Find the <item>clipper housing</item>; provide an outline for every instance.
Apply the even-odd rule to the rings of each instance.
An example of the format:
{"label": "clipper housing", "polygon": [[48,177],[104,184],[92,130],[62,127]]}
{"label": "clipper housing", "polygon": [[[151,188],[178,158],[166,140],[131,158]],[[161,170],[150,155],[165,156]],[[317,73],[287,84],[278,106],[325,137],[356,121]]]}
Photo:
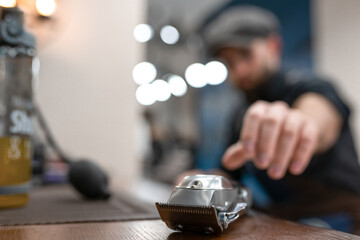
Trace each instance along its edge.
{"label": "clipper housing", "polygon": [[230,224],[246,211],[250,199],[248,192],[245,188],[238,186],[224,177],[213,175],[194,175],[190,176],[186,176],[174,189],[167,203],[156,203],[156,206],[162,219],[170,229],[181,231],[192,231],[203,232],[208,234],[219,233],[223,232]]}

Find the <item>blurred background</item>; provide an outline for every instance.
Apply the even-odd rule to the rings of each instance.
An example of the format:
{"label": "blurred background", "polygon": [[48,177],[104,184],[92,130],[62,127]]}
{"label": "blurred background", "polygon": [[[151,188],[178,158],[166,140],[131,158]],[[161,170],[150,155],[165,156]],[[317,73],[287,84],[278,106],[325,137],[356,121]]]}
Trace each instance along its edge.
{"label": "blurred background", "polygon": [[[245,0],[229,1],[207,0],[198,1],[154,0],[110,1],[88,0],[18,0],[17,4],[25,12],[26,26],[37,37],[36,99],[55,137],[65,152],[77,158],[86,157],[93,159],[110,173],[112,187],[124,190],[153,188],[152,182],[172,183],[179,173],[192,168],[210,169],[219,166],[229,132],[228,120],[234,107],[241,102],[242,96],[231,88],[226,81],[227,71],[221,63],[207,57],[203,44],[202,31],[212,19],[225,10],[240,4],[254,4],[271,10],[280,18],[284,42],[283,63],[285,68],[290,70],[315,72],[330,77],[353,109],[352,121],[357,141],[360,136],[360,93],[360,67],[360,34],[355,25],[359,20],[360,1],[356,0],[276,1]],[[64,181],[66,168],[51,151],[45,151],[45,156],[35,155],[34,166],[39,166],[38,181],[47,183]],[[0,4],[14,4],[15,0],[1,0]],[[44,159],[51,159],[46,164]]]}

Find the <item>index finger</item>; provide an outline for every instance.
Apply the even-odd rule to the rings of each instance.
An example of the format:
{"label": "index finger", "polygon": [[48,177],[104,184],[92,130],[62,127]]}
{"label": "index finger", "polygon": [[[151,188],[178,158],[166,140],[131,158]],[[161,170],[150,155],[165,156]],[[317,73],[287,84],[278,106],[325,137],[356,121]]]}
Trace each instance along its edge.
{"label": "index finger", "polygon": [[246,113],[244,117],[244,122],[242,127],[240,139],[244,146],[246,152],[255,154],[255,148],[259,133],[260,129],[260,124],[264,116],[269,105],[267,102],[263,101],[258,101],[252,105]]}
{"label": "index finger", "polygon": [[247,159],[242,142],[237,142],[229,147],[226,151],[223,157],[222,162],[223,165],[226,169],[230,170],[234,170],[242,166],[247,160]]}

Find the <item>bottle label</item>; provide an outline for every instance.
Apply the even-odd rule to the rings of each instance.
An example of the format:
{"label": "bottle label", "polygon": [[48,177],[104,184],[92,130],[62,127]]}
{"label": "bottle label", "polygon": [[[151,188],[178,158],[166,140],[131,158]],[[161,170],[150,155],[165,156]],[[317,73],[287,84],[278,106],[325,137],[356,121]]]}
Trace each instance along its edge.
{"label": "bottle label", "polygon": [[32,101],[32,76],[31,72],[32,62],[32,58],[28,56],[8,57],[2,56],[0,59],[0,195],[9,194],[26,193],[31,175],[31,162],[32,154],[31,137],[33,130],[32,113],[34,109]]}

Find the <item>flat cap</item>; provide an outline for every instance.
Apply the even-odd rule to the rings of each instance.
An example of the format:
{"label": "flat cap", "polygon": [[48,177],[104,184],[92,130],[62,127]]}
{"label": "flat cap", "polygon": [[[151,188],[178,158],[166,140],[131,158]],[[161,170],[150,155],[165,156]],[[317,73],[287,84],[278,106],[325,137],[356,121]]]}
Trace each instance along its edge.
{"label": "flat cap", "polygon": [[271,33],[280,33],[280,26],[278,18],[271,12],[265,9],[253,6],[246,5],[242,6],[233,7],[220,14],[218,17],[208,24],[203,33],[204,38],[207,50],[210,55],[215,55],[218,50],[225,47],[247,47],[255,39],[268,37]]}

